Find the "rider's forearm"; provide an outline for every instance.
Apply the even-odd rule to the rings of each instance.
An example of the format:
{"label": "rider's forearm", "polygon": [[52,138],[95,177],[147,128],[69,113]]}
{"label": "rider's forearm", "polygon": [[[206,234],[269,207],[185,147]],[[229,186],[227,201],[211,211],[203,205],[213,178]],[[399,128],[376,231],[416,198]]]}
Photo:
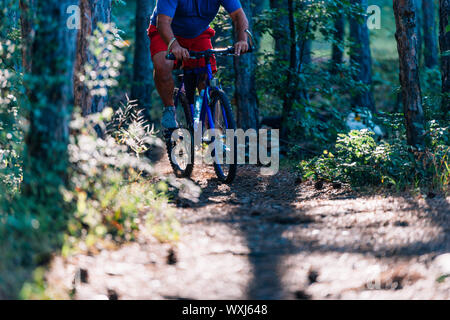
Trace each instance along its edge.
{"label": "rider's forearm", "polygon": [[249,23],[244,11],[240,9],[230,15],[233,21],[236,30],[237,40],[240,41],[247,41],[247,35],[246,30],[250,29],[249,28]]}
{"label": "rider's forearm", "polygon": [[157,29],[163,40],[167,45],[170,43],[175,36],[172,29],[171,24],[172,20],[170,17],[163,15],[158,15],[157,20]]}

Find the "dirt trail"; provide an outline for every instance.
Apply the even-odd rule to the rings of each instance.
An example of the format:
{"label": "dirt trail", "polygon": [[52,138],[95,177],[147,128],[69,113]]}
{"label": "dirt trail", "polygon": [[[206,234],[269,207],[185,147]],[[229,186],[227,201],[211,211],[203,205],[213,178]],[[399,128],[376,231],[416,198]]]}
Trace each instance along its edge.
{"label": "dirt trail", "polygon": [[[285,170],[272,177],[261,177],[257,167],[244,167],[239,170],[237,181],[231,186],[221,185],[214,179],[214,171],[206,166],[194,170],[194,180],[203,190],[199,203],[181,199],[176,200],[177,216],[182,225],[181,241],[174,247],[143,236],[135,243],[113,250],[104,250],[97,256],[78,255],[65,260],[57,257],[48,276],[49,284],[56,290],[72,290],[76,299],[325,299],[450,299],[450,278],[436,279],[450,272],[450,247],[450,198],[436,197],[432,199],[376,196],[359,197],[346,188],[326,184],[319,190],[310,182],[299,183],[293,173]],[[170,165],[164,160],[157,165],[163,173],[170,173]]]}

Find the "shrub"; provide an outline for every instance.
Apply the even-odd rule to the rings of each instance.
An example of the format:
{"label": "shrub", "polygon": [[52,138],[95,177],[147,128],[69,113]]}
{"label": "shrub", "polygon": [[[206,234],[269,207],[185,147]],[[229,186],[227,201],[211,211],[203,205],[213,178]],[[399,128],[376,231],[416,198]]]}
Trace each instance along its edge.
{"label": "shrub", "polygon": [[312,178],[317,180],[338,181],[346,183],[356,187],[373,186],[395,186],[399,189],[403,189],[407,186],[422,187],[447,192],[450,179],[449,156],[448,134],[445,139],[448,128],[439,128],[434,124],[430,124],[430,136],[431,142],[430,147],[425,150],[416,150],[405,144],[403,140],[394,138],[388,141],[377,142],[374,138],[374,133],[367,130],[353,131],[347,134],[339,134],[333,153],[326,150],[323,154],[308,161],[303,161],[297,166],[304,178]]}

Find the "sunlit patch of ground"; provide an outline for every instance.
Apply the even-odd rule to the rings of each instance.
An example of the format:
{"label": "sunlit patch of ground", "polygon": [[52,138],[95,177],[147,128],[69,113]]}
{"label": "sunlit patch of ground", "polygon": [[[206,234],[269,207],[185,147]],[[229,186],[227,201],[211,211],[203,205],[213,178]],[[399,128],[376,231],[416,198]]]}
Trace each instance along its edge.
{"label": "sunlit patch of ground", "polygon": [[[334,186],[326,184],[320,188],[312,182],[300,183],[294,174],[284,169],[275,177],[261,177],[257,167],[244,167],[240,169],[237,180],[232,186],[220,185],[214,177],[214,169],[202,166],[194,171],[194,181],[204,190],[198,202],[175,198],[173,206],[177,208],[177,216],[182,225],[181,239],[177,244],[160,243],[148,235],[142,235],[136,243],[124,246],[117,250],[103,250],[96,256],[78,255],[67,259],[57,258],[47,278],[51,288],[63,288],[77,299],[248,299],[442,299],[450,299],[450,279],[444,276],[449,273],[450,256],[444,254],[450,252],[449,200],[441,197],[430,199],[394,196],[360,197],[345,186]],[[169,164],[163,161],[158,164],[158,171],[170,174]]]}

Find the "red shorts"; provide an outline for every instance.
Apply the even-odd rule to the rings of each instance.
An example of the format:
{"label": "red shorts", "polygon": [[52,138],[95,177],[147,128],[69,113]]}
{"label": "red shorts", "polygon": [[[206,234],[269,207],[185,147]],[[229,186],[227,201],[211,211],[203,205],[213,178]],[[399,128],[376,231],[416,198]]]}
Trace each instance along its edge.
{"label": "red shorts", "polygon": [[[211,27],[206,30],[199,36],[192,39],[188,39],[176,36],[177,40],[181,46],[191,51],[202,51],[207,50],[212,48],[211,38],[215,36],[215,32]],[[156,26],[150,25],[148,31],[148,35],[150,39],[150,45],[151,57],[160,52],[167,51],[168,47],[162,38],[157,30]],[[183,62],[183,67],[189,69],[205,67],[205,59],[199,59],[197,60],[191,59]],[[216,59],[211,57],[211,66],[214,74],[217,70]]]}

